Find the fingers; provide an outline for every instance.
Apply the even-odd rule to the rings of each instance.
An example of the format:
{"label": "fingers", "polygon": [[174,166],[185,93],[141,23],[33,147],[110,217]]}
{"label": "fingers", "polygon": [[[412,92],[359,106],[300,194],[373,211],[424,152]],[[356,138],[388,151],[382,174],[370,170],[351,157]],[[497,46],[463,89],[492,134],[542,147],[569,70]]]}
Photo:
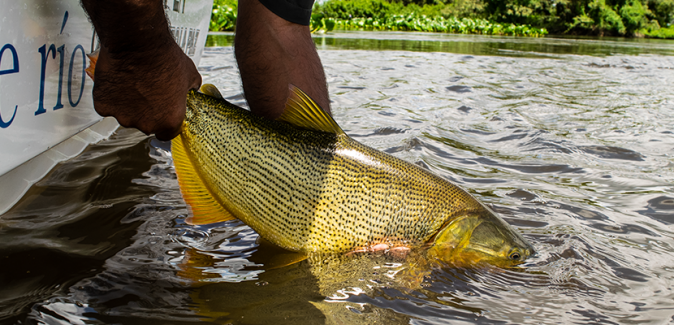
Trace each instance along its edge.
{"label": "fingers", "polygon": [[124,127],[136,128],[146,134],[155,134],[159,140],[169,140],[178,135],[185,116],[187,95],[190,89],[197,89],[201,86],[202,78],[192,60],[188,57],[176,46],[169,51],[164,51],[165,56],[158,56],[154,53],[130,53],[122,59],[111,58],[108,52],[104,49],[100,51],[95,71],[96,79],[93,90],[94,108],[102,116],[112,116]]}
{"label": "fingers", "polygon": [[192,60],[189,60],[189,65],[187,69],[186,75],[188,75],[189,81],[187,89],[187,92],[192,89],[199,90],[202,84],[202,78]]}

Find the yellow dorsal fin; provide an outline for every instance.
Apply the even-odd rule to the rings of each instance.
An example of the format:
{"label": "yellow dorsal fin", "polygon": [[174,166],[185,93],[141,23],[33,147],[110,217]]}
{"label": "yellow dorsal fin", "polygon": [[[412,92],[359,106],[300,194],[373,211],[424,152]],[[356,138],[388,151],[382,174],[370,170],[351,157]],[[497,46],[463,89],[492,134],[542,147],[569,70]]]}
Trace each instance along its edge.
{"label": "yellow dorsal fin", "polygon": [[223,99],[223,97],[217,88],[217,87],[212,84],[204,84],[200,87],[200,91],[205,94],[219,99]]}
{"label": "yellow dorsal fin", "polygon": [[196,225],[208,224],[236,219],[235,217],[220,204],[213,196],[209,190],[204,184],[201,178],[195,169],[193,164],[184,146],[182,138],[180,135],[172,140],[172,154],[180,188],[183,197],[188,206],[192,215],[186,220],[189,224]]}
{"label": "yellow dorsal fin", "polygon": [[290,94],[286,104],[284,113],[276,120],[284,121],[299,127],[317,131],[319,131],[341,135],[345,133],[330,115],[328,114],[305,93],[294,85],[289,85]]}

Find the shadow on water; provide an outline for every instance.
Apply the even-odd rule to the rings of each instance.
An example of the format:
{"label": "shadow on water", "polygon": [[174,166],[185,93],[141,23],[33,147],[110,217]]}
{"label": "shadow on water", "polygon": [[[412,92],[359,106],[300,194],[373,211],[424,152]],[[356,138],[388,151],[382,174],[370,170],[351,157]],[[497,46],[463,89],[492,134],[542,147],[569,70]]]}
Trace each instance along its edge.
{"label": "shadow on water", "polygon": [[100,272],[105,261],[128,245],[140,221],[121,222],[135,212],[137,204],[155,193],[151,187],[135,185],[133,180],[149,169],[153,162],[147,158],[147,144],[139,141],[143,138],[123,131],[102,144],[92,147],[76,158],[61,164],[29,191],[17,205],[0,219],[0,257],[2,266],[0,275],[0,319],[26,312],[35,301],[41,301],[67,289],[71,285],[82,279]]}

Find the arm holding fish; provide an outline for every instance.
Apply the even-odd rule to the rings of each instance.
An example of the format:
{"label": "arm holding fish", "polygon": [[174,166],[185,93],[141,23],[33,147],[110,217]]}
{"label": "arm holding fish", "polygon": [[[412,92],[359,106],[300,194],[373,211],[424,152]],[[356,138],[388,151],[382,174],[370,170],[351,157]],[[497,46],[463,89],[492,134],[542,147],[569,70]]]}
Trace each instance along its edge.
{"label": "arm holding fish", "polygon": [[114,116],[122,126],[137,128],[147,134],[155,133],[158,139],[167,140],[175,137],[185,116],[187,92],[191,89],[198,89],[201,84],[201,77],[192,61],[184,53],[175,42],[170,32],[161,1],[151,0],[120,0],[110,1],[82,0],[82,4],[97,32],[101,45],[96,65],[93,95],[95,109],[101,116]]}
{"label": "arm holding fish", "polygon": [[[330,115],[330,110],[326,79],[321,62],[312,39],[309,27],[309,16],[299,18],[286,15],[286,20],[267,8],[277,9],[283,1],[265,1],[265,6],[258,0],[239,0],[235,42],[235,53],[242,80],[245,96],[253,113],[271,119],[277,118],[283,113],[286,102],[289,96],[288,85],[293,84],[307,93]],[[312,1],[307,1],[305,13],[310,11]]]}

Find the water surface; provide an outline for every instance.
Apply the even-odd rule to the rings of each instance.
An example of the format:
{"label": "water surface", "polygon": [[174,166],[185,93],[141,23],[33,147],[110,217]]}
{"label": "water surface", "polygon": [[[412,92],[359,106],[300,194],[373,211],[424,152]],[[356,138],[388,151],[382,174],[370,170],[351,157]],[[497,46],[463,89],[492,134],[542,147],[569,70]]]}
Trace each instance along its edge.
{"label": "water surface", "polygon": [[[202,322],[222,324],[283,324],[384,323],[388,324],[503,323],[559,323],[660,324],[674,321],[674,91],[674,44],[670,41],[610,39],[540,39],[413,33],[351,33],[321,35],[315,38],[327,75],[334,117],[344,130],[358,141],[424,167],[456,183],[493,208],[533,244],[538,253],[519,270],[436,268],[422,277],[405,282],[405,264],[374,257],[314,267],[309,260],[287,266],[274,262],[280,251],[259,241],[254,231],[238,221],[195,227],[184,223],[188,213],[179,191],[168,145],[126,128],[62,165],[33,187],[17,207],[0,217],[0,317],[2,323],[184,324]],[[206,82],[214,83],[234,103],[245,106],[231,46],[232,35],[212,36],[199,68]]]}

